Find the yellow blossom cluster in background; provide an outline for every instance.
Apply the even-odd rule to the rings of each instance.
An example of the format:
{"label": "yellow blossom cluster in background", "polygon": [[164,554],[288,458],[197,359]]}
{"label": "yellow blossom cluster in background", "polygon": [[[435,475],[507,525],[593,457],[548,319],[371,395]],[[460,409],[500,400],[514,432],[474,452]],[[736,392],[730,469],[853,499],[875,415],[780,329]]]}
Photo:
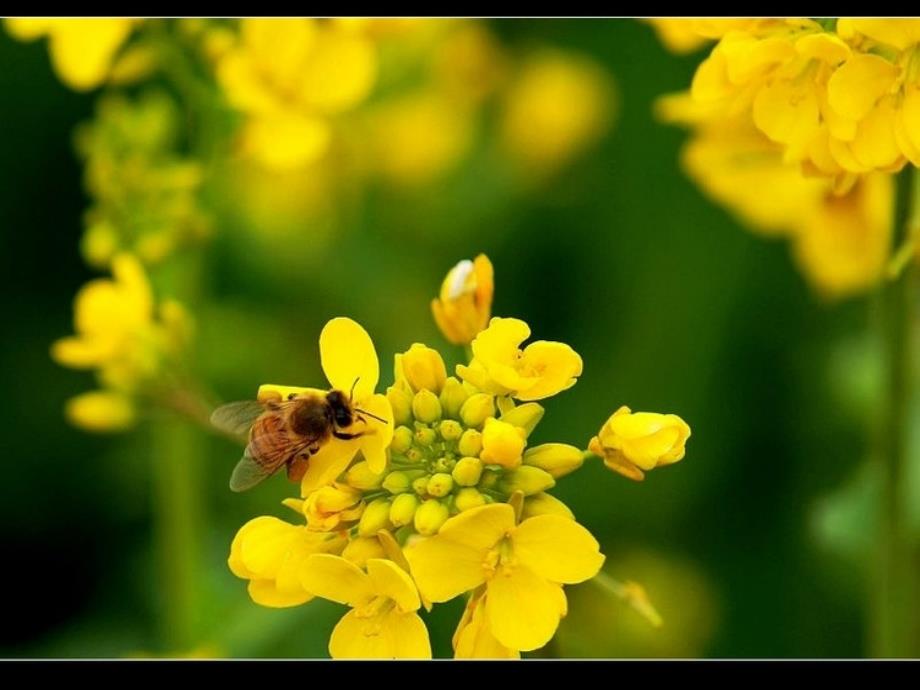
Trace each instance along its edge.
{"label": "yellow blossom cluster in background", "polygon": [[[269,607],[297,606],[319,596],[349,607],[330,635],[329,652],[335,658],[430,658],[431,644],[419,610],[466,595],[467,604],[452,641],[456,658],[514,658],[548,644],[568,610],[564,587],[600,577],[604,559],[598,543],[567,506],[549,492],[561,478],[579,469],[585,460],[599,455],[615,471],[640,481],[645,471],[682,460],[690,429],[678,416],[617,410],[586,449],[558,442],[533,443],[533,435],[545,411],[540,402],[571,388],[583,371],[582,358],[567,344],[539,340],[522,347],[531,331],[522,320],[491,317],[492,266],[484,255],[471,262],[462,262],[449,274],[435,312],[447,338],[471,346],[472,359],[450,376],[439,352],[418,342],[395,357],[394,382],[383,396],[376,392],[380,367],[371,337],[353,320],[338,317],[327,324],[319,338],[321,363],[333,389],[354,388],[355,407],[374,415],[374,429],[355,438],[332,438],[310,457],[299,498],[283,501],[301,517],[294,523],[269,516],[255,517],[241,528],[232,542],[229,564],[233,573],[249,582],[249,593],[254,602]],[[259,388],[260,399],[308,395],[317,389],[270,385]],[[471,275],[482,281],[483,292],[477,294]],[[347,433],[363,429],[366,421],[343,430]]]}
{"label": "yellow blossom cluster in background", "polygon": [[819,20],[797,19],[697,20],[663,19],[651,21],[667,46],[678,52],[687,52],[715,40],[708,56],[698,67],[689,92],[664,97],[657,106],[661,119],[690,128],[693,134],[682,154],[685,169],[713,199],[723,204],[756,230],[789,238],[796,261],[816,288],[828,296],[845,296],[865,291],[883,276],[893,249],[891,231],[894,200],[893,174],[909,163],[916,165],[920,128],[912,107],[920,103],[920,80],[914,59],[920,24],[914,20]]}

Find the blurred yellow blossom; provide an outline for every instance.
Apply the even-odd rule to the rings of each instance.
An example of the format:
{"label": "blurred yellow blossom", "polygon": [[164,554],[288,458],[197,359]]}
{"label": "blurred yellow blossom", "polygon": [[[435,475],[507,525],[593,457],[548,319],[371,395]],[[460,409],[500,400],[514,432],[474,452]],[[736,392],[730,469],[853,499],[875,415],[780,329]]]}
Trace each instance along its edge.
{"label": "blurred yellow blossom", "polygon": [[366,564],[366,572],[346,559],[329,554],[318,554],[310,557],[302,572],[301,580],[305,588],[313,594],[352,607],[336,626],[329,641],[329,650],[332,658],[431,658],[431,652],[427,629],[417,613],[421,605],[416,587],[410,576],[391,561],[382,559],[369,559]]}
{"label": "blurred yellow blossom", "polygon": [[141,20],[131,19],[70,18],[6,18],[5,23],[7,31],[18,40],[32,40],[42,37],[48,37],[52,63],[59,78],[69,87],[81,91],[93,89],[103,84],[111,74],[115,57],[132,32],[136,23]]}
{"label": "blurred yellow blossom", "polygon": [[373,43],[356,32],[343,29],[340,24],[308,19],[245,19],[240,21],[240,40],[236,47],[223,53],[218,59],[217,76],[229,102],[247,116],[243,137],[243,149],[268,167],[283,169],[297,168],[316,160],[327,150],[332,135],[330,119],[353,108],[368,97],[375,83],[377,64]]}
{"label": "blurred yellow blossom", "polygon": [[96,432],[120,431],[130,428],[136,422],[136,411],[133,401],[130,396],[115,391],[99,390],[80,394],[68,400],[65,406],[65,415],[70,423],[83,429]]}
{"label": "blurred yellow blossom", "polygon": [[432,313],[443,335],[452,343],[463,345],[470,343],[489,323],[494,290],[494,280],[492,264],[486,255],[481,254],[472,261],[463,260],[450,270],[442,283],[439,297],[432,300]]}
{"label": "blurred yellow blossom", "polygon": [[513,83],[505,93],[499,133],[505,148],[527,173],[552,173],[569,163],[603,135],[611,123],[615,105],[612,81],[600,66],[586,58],[557,51],[545,51],[532,56],[521,68]]}
{"label": "blurred yellow blossom", "polygon": [[684,458],[686,441],[691,435],[690,427],[677,415],[641,412],[633,413],[627,406],[621,406],[605,423],[598,434],[590,440],[589,451],[603,458],[609,468],[631,479],[642,481],[645,472],[660,466],[676,463]]}
{"label": "blurred yellow blossom", "polygon": [[720,38],[729,31],[746,29],[764,20],[748,19],[704,18],[655,18],[646,20],[654,29],[659,39],[670,51],[680,54],[691,53],[713,40]]}

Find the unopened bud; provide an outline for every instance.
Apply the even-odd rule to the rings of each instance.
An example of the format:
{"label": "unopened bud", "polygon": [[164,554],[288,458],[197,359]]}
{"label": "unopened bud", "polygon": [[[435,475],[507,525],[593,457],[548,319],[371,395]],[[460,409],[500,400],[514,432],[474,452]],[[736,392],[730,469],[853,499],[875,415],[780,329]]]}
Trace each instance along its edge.
{"label": "unopened bud", "polygon": [[420,496],[426,495],[427,493],[428,476],[424,476],[413,480],[412,484],[412,488],[415,493]]}
{"label": "unopened bud", "polygon": [[458,451],[464,456],[478,457],[482,449],[482,439],[481,432],[474,429],[468,429],[462,435],[458,443]]}
{"label": "unopened bud", "polygon": [[544,409],[538,403],[532,402],[528,402],[517,406],[509,410],[501,415],[500,420],[524,429],[527,436],[529,436],[537,425],[544,415]]}
{"label": "unopened bud", "polygon": [[468,487],[460,490],[457,494],[454,501],[454,506],[458,512],[463,512],[472,508],[478,507],[486,504],[486,499],[477,489]]}
{"label": "unopened bud", "polygon": [[509,494],[520,490],[527,497],[555,486],[555,481],[549,473],[539,468],[527,465],[522,465],[516,469],[506,473],[499,484],[500,489],[504,492]]}
{"label": "unopened bud", "polygon": [[454,480],[459,486],[468,487],[476,486],[480,479],[482,472],[482,463],[477,457],[463,457],[457,463],[452,472],[452,476]]}
{"label": "unopened bud", "polygon": [[389,512],[389,519],[395,528],[412,523],[419,502],[417,497],[410,493],[404,493],[395,497],[391,504]]}
{"label": "unopened bud", "polygon": [[411,446],[413,441],[414,435],[411,429],[406,426],[398,426],[394,431],[393,439],[392,439],[390,447],[392,451],[398,454],[404,454]]}
{"label": "unopened bud", "polygon": [[574,515],[570,509],[560,500],[548,493],[542,492],[525,498],[521,517],[524,519],[547,514],[558,515],[575,520]]}
{"label": "unopened bud", "polygon": [[412,420],[412,406],[413,398],[410,392],[399,386],[394,385],[387,389],[386,396],[390,403],[393,411],[394,421],[395,425],[403,425],[410,424]]}
{"label": "unopened bud", "polygon": [[441,422],[438,427],[438,431],[442,439],[446,441],[455,441],[459,439],[463,433],[463,428],[460,423],[452,419],[448,419]]}
{"label": "unopened bud", "polygon": [[561,477],[581,467],[584,459],[584,451],[572,445],[560,443],[545,443],[525,451],[523,458],[523,464],[533,466],[544,470],[556,478]]}
{"label": "unopened bud", "polygon": [[460,412],[462,406],[469,396],[462,383],[456,377],[448,377],[445,382],[439,398],[442,408],[443,414],[447,417],[455,420],[459,418]]}
{"label": "unopened bud", "polygon": [[366,461],[362,461],[353,465],[345,474],[345,482],[350,486],[363,491],[366,491],[380,487],[383,479],[383,475],[373,473]]}
{"label": "unopened bud", "polygon": [[440,354],[436,350],[417,343],[412,345],[408,351],[398,356],[397,367],[415,391],[428,390],[437,395],[441,392],[446,378],[446,368]]}
{"label": "unopened bud", "polygon": [[429,495],[436,497],[443,497],[450,493],[453,487],[453,477],[449,474],[440,472],[430,476],[427,486],[427,491]]}
{"label": "unopened bud", "polygon": [[493,417],[495,413],[495,406],[493,396],[485,393],[478,393],[469,397],[463,404],[460,411],[460,418],[467,427],[480,427],[489,417]]}
{"label": "unopened bud", "polygon": [[358,524],[358,535],[364,537],[370,537],[375,535],[380,529],[386,529],[389,525],[389,519],[390,501],[383,499],[377,499],[366,506],[364,511]]}
{"label": "unopened bud", "polygon": [[428,447],[434,444],[437,439],[437,434],[433,429],[426,427],[420,427],[415,432],[414,437],[419,446]]}
{"label": "unopened bud", "polygon": [[395,471],[389,473],[383,480],[382,484],[383,488],[393,494],[403,493],[409,489],[411,481],[407,474],[401,471]]}
{"label": "unopened bud", "polygon": [[424,389],[416,393],[412,400],[412,412],[416,420],[426,423],[433,423],[441,418],[441,406],[436,394],[429,390]]}
{"label": "unopened bud", "polygon": [[428,499],[422,503],[415,512],[414,521],[414,525],[417,532],[425,536],[435,534],[449,517],[449,509],[439,501],[435,499]]}

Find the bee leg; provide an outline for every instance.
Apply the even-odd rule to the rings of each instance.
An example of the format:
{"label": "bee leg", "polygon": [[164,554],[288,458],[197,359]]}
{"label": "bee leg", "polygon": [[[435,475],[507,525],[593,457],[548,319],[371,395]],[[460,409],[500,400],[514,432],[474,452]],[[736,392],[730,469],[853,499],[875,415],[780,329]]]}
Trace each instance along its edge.
{"label": "bee leg", "polygon": [[305,474],[309,466],[309,460],[301,454],[296,456],[289,461],[286,468],[288,479],[292,481],[300,481]]}
{"label": "bee leg", "polygon": [[343,440],[350,440],[358,438],[366,434],[365,432],[359,433],[349,433],[337,431],[333,431],[333,436],[338,439]]}

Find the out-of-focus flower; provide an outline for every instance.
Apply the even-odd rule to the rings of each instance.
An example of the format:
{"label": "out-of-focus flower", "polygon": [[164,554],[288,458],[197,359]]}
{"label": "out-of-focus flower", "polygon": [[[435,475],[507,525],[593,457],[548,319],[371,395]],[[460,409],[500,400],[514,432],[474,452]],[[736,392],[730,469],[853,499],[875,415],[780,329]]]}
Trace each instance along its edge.
{"label": "out-of-focus flower", "polygon": [[198,161],[178,155],[180,118],[175,102],[163,92],[145,92],[133,102],[120,95],[107,96],[98,103],[95,119],[79,126],[75,138],[76,149],[85,162],[84,182],[94,202],[85,215],[85,232],[81,243],[85,259],[94,266],[103,267],[120,251],[131,251],[148,264],[157,263],[178,249],[201,240],[210,233],[210,218],[199,201],[199,192],[203,182],[203,172]]}
{"label": "out-of-focus flower", "polygon": [[680,54],[691,53],[714,40],[719,39],[729,31],[743,30],[751,27],[764,20],[748,19],[730,19],[710,18],[706,19],[692,18],[657,18],[646,20],[654,29],[659,39],[670,51]]}
{"label": "out-of-focus flower", "polygon": [[300,577],[304,587],[313,594],[351,607],[350,611],[339,621],[332,633],[329,644],[329,652],[333,658],[432,658],[427,629],[417,613],[421,605],[416,587],[410,576],[392,561],[381,559],[367,560],[366,572],[346,559],[328,554],[310,556]]}
{"label": "out-of-focus flower", "polygon": [[512,650],[528,651],[543,646],[552,636],[566,610],[566,602],[561,583],[574,584],[591,578],[598,572],[604,560],[593,537],[574,521],[555,515],[544,515],[528,519],[516,526],[512,506],[505,504],[495,504],[466,511],[445,523],[437,535],[410,545],[405,551],[421,593],[432,602],[446,601],[464,592],[486,584],[485,612],[491,634],[502,645]]}
{"label": "out-of-focus flower", "polygon": [[500,135],[505,149],[528,174],[545,174],[554,172],[568,164],[602,136],[611,123],[615,105],[611,78],[597,64],[585,58],[556,51],[546,51],[533,56],[522,66],[519,74],[504,96]]}
{"label": "out-of-focus flower", "polygon": [[116,56],[129,37],[135,26],[140,20],[133,19],[65,18],[6,18],[5,23],[7,31],[17,39],[26,41],[47,37],[49,41],[49,49],[54,69],[61,81],[74,90],[87,91],[102,85],[111,76]]}
{"label": "out-of-focus flower", "polygon": [[332,137],[331,119],[354,108],[368,97],[375,83],[377,62],[373,43],[356,32],[342,29],[340,24],[309,19],[246,19],[241,21],[239,45],[220,56],[217,66],[217,77],[230,103],[248,116],[243,135],[243,149],[266,166],[281,169],[297,168],[316,160],[325,153]]}
{"label": "out-of-focus flower", "polygon": [[444,336],[452,343],[463,345],[469,344],[489,323],[494,290],[494,280],[492,264],[486,255],[480,254],[474,261],[463,260],[450,270],[442,283],[439,297],[432,300],[432,310],[435,320]]}
{"label": "out-of-focus flower", "polygon": [[582,372],[582,359],[570,346],[563,343],[547,341],[535,341],[522,350],[520,346],[530,335],[530,329],[526,323],[518,319],[493,317],[487,328],[476,337],[472,344],[473,359],[469,366],[458,365],[457,372],[460,377],[481,389],[500,395],[509,395],[520,400],[537,400],[550,397],[573,386]]}
{"label": "out-of-focus flower", "polygon": [[690,427],[677,415],[641,412],[634,413],[625,405],[616,411],[605,423],[598,434],[590,440],[589,450],[602,458],[609,468],[631,479],[642,481],[645,472],[660,466],[676,463],[684,458],[686,441],[691,435]]}
{"label": "out-of-focus flower", "polygon": [[67,417],[75,424],[92,431],[119,430],[130,425],[135,418],[135,397],[151,392],[143,390],[178,359],[190,339],[191,322],[181,305],[173,301],[163,301],[157,309],[149,283],[142,267],[135,257],[123,253],[112,261],[113,279],[94,279],[81,289],[75,300],[74,319],[76,335],[60,339],[53,344],[51,354],[57,363],[71,368],[95,370],[105,390],[76,397],[66,407]]}

